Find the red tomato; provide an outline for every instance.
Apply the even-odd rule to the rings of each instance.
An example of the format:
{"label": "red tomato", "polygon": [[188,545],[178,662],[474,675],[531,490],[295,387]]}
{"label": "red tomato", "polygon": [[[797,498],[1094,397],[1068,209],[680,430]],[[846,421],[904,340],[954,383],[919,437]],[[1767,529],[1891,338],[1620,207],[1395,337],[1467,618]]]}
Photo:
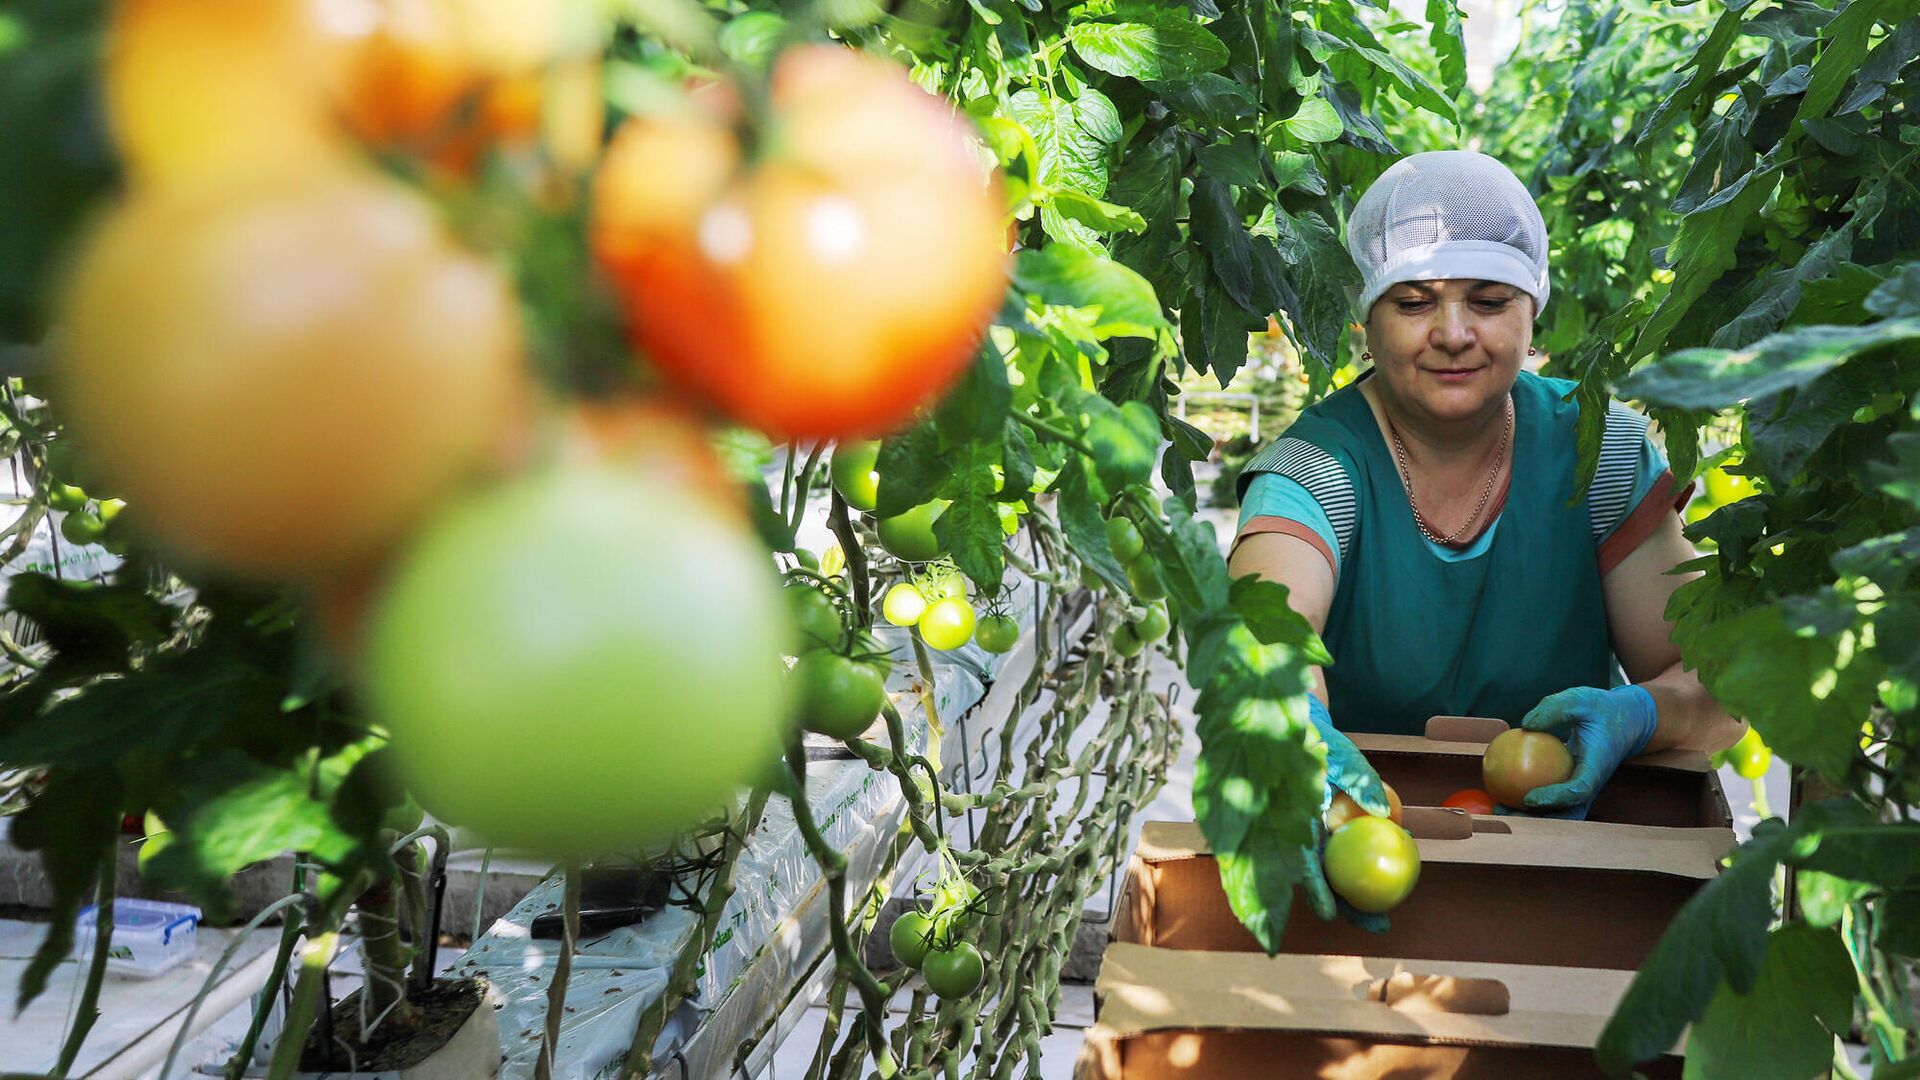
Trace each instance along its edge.
{"label": "red tomato", "polygon": [[1454,793],[1442,801],[1441,806],[1462,809],[1473,815],[1494,815],[1496,803],[1492,795],[1481,789],[1464,789]]}
{"label": "red tomato", "polygon": [[897,428],[960,376],[1004,293],[1007,266],[1001,193],[969,151],[969,134],[948,105],[914,86],[897,67],[836,45],[790,49],[775,67],[772,90],[773,151],[748,167],[726,115],[729,87],[701,95],[707,106],[634,119],[615,141],[597,177],[592,238],[597,255],[627,309],[633,342],[668,378],[735,418],[781,439],[869,436]]}

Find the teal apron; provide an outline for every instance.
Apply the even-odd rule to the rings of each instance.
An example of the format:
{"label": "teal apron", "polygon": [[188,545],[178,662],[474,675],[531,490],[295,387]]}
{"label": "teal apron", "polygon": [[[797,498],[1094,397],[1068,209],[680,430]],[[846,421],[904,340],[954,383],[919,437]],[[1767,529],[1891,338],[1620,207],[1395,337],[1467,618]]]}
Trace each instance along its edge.
{"label": "teal apron", "polygon": [[1435,555],[1417,529],[1393,457],[1357,384],[1336,392],[1306,411],[1286,435],[1319,446],[1341,460],[1353,482],[1358,511],[1322,636],[1335,662],[1326,669],[1330,711],[1338,728],[1354,732],[1420,734],[1428,717],[1441,714],[1491,716],[1516,724],[1545,696],[1573,686],[1607,686],[1616,681],[1595,543],[1586,498],[1568,506],[1575,474],[1577,405],[1563,401],[1555,383],[1524,372],[1516,383],[1512,481],[1490,549],[1472,559],[1451,563]]}

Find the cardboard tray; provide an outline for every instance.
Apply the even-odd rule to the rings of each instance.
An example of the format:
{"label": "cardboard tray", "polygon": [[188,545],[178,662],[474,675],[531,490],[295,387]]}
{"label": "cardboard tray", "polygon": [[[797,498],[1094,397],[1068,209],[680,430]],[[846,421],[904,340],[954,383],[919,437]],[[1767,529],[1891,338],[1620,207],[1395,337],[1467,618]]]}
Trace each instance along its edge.
{"label": "cardboard tray", "polygon": [[[1589,821],[1674,828],[1731,828],[1733,819],[1727,799],[1707,755],[1694,751],[1666,750],[1640,756],[1622,765],[1592,804]],[[1481,764],[1486,744],[1509,726],[1502,720],[1477,717],[1436,716],[1429,720],[1423,737],[1356,734],[1350,736],[1385,782],[1393,786],[1408,806],[1438,806],[1450,795],[1465,788],[1483,788]]]}
{"label": "cardboard tray", "polygon": [[[1317,1080],[1558,1080],[1601,1076],[1591,1049],[1632,976],[1621,972],[1347,956],[1196,953],[1117,942],[1109,947],[1095,990],[1099,1019],[1088,1031],[1075,1068],[1075,1080],[1168,1080],[1172,1078],[1313,1078]],[[1670,1054],[1639,1068],[1651,1078],[1680,1078],[1682,1060]]]}
{"label": "cardboard tray", "polygon": [[[1322,923],[1303,902],[1295,902],[1282,935],[1282,953],[1391,957],[1406,960],[1518,964],[1628,971],[1638,969],[1680,907],[1719,871],[1719,861],[1733,845],[1732,831],[1658,828],[1527,818],[1472,817],[1458,810],[1408,807],[1404,819],[1421,852],[1421,877],[1411,896],[1389,913],[1392,929],[1375,935],[1339,919]],[[1113,926],[1113,941],[1176,950],[1259,952],[1259,944],[1231,912],[1210,847],[1194,823],[1146,822],[1131,860]]]}

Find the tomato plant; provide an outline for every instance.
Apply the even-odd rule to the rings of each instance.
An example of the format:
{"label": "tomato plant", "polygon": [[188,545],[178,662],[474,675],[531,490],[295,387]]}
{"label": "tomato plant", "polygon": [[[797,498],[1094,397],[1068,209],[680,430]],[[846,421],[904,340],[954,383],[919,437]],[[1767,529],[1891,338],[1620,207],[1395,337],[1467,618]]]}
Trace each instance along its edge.
{"label": "tomato plant", "polygon": [[[611,149],[596,181],[596,245],[628,311],[635,343],[667,376],[746,423],[787,438],[868,436],[892,430],[961,375],[1007,283],[1002,196],[969,156],[966,132],[951,110],[914,85],[891,63],[825,45],[786,51],[771,74],[770,121],[782,134],[772,151],[744,167],[724,109],[695,106],[635,119]],[[660,170],[661,160],[689,161],[686,170]],[[715,107],[728,95],[708,94],[704,104]]]}
{"label": "tomato plant", "polygon": [[1411,893],[1419,879],[1420,862],[1417,846],[1407,831],[1390,819],[1361,814],[1342,826],[1328,838],[1323,856],[1328,885],[1357,910],[1380,914],[1398,905]]}
{"label": "tomato plant", "polygon": [[[367,646],[366,680],[373,712],[389,729],[412,792],[438,818],[472,827],[495,841],[553,852],[585,852],[663,839],[699,820],[779,754],[791,716],[777,658],[792,639],[791,622],[767,561],[737,526],[686,493],[637,473],[571,468],[520,480],[469,500],[430,528],[405,559],[374,615]],[[557,648],[548,628],[561,618],[567,631]],[[531,618],[523,596],[553,614]],[[547,524],[537,534],[520,527],[530,520]],[[676,523],[672,530],[653,527],[664,515]]]}
{"label": "tomato plant", "polygon": [[1490,742],[1484,755],[1482,767],[1484,788],[1499,803],[1515,809],[1524,807],[1524,797],[1535,788],[1564,782],[1572,774],[1573,760],[1564,743],[1550,734],[1515,728],[1501,733]]}

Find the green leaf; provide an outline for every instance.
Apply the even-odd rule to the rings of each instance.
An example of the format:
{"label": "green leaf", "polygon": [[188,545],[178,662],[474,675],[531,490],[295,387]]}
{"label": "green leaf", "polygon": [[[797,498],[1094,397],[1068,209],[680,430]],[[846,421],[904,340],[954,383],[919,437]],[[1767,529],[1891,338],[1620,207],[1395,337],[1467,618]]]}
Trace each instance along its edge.
{"label": "green leaf", "polygon": [[983,343],[959,384],[938,406],[934,421],[943,439],[954,444],[995,437],[1004,427],[1013,400],[1004,357],[990,340]]}
{"label": "green leaf", "polygon": [[1065,218],[1079,223],[1099,233],[1112,233],[1121,231],[1139,233],[1146,231],[1147,222],[1141,215],[1127,207],[1109,203],[1070,189],[1063,189],[1049,194],[1045,203]]}
{"label": "green leaf", "polygon": [[131,648],[156,645],[171,634],[174,612],[142,589],[128,585],[111,585],[59,580],[42,573],[22,573],[10,577],[6,591],[6,606],[15,614],[34,623],[55,651],[75,659],[90,659],[107,668],[124,668]]}
{"label": "green leaf", "polygon": [[934,522],[935,538],[947,549],[957,566],[988,596],[997,594],[1005,574],[1004,537],[999,518],[999,503],[994,488],[993,466],[999,456],[997,447],[975,443],[959,449],[942,462],[953,471],[942,492],[952,503]]}
{"label": "green leaf", "polygon": [[77,694],[61,700],[29,722],[0,734],[0,760],[14,766],[111,767],[130,759],[182,753],[197,744],[248,721],[276,723],[283,687],[258,668],[206,646],[149,666],[134,675],[98,681]]}
{"label": "green leaf", "polygon": [[1360,284],[1360,273],[1332,228],[1312,210],[1295,215],[1275,209],[1278,253],[1291,269],[1290,279],[1297,294],[1290,300],[1283,297],[1282,308],[1286,311],[1303,349],[1330,372],[1346,360],[1345,334],[1350,310],[1348,288]]}
{"label": "green leaf", "polygon": [[[1920,889],[1920,825],[1878,822],[1867,819],[1856,822],[1832,825],[1816,834],[1817,843],[1796,849],[1795,863],[1805,868],[1891,890]],[[1857,727],[1849,737],[1858,738]]]}
{"label": "green leaf", "polygon": [[1677,236],[1667,251],[1676,278],[1635,341],[1631,354],[1637,357],[1659,353],[1669,335],[1708,288],[1737,263],[1733,252],[1749,218],[1764,204],[1780,181],[1781,171],[1777,165],[1763,164],[1719,190],[1713,197],[1683,218]]}
{"label": "green leaf", "polygon": [[1688,662],[1698,668],[1703,682],[1721,706],[1751,722],[1772,749],[1792,761],[1836,778],[1844,775],[1857,750],[1859,723],[1873,703],[1880,678],[1870,651],[1848,648],[1844,656],[1840,642],[1811,633],[1797,633],[1787,626],[1780,606],[1768,605],[1747,610],[1719,622],[1682,648]]}
{"label": "green leaf", "polygon": [[1893,174],[1889,173],[1856,198],[1854,212],[1843,226],[1828,233],[1809,248],[1793,266],[1780,272],[1774,283],[1757,297],[1738,315],[1724,324],[1711,338],[1710,345],[1720,348],[1738,348],[1746,346],[1779,328],[1798,305],[1805,282],[1832,275],[1851,258],[1855,234],[1869,228],[1884,208]]}
{"label": "green leaf", "polygon": [[1750,446],[1749,462],[1770,477],[1785,478],[1796,476],[1812,455],[1834,431],[1850,424],[1857,410],[1872,403],[1878,382],[1860,377],[1866,373],[1853,367],[1828,373],[1802,389],[1754,401],[1747,413],[1747,440]]}
{"label": "green leaf", "polygon": [[1216,130],[1233,127],[1237,122],[1258,112],[1257,102],[1246,88],[1225,76],[1211,73],[1204,73],[1180,83],[1151,83],[1150,87],[1170,109],[1191,119],[1203,129]]}
{"label": "green leaf", "polygon": [[1445,93],[1431,83],[1428,79],[1382,49],[1356,45],[1351,47],[1355,54],[1364,57],[1390,78],[1410,103],[1427,110],[1451,122],[1458,122],[1458,112]]}
{"label": "green leaf", "polygon": [[1812,926],[1827,928],[1837,926],[1847,906],[1863,898],[1871,892],[1871,886],[1814,870],[1803,870],[1798,872],[1796,893],[1802,916]]}
{"label": "green leaf", "polygon": [[1095,406],[1088,412],[1087,440],[1094,451],[1094,465],[1102,484],[1112,491],[1147,482],[1160,451],[1161,434],[1158,419],[1152,408],[1141,402],[1129,401],[1115,408],[1096,395],[1088,394],[1082,404]]}
{"label": "green leaf", "polygon": [[1195,181],[1190,207],[1190,225],[1195,245],[1205,252],[1216,279],[1239,306],[1248,312],[1263,314],[1277,307],[1277,298],[1265,295],[1255,274],[1251,238],[1226,184],[1213,178],[1203,177]]}
{"label": "green leaf", "polygon": [[1894,454],[1893,462],[1870,462],[1868,472],[1880,489],[1916,507],[1920,507],[1920,433],[1911,431],[1888,436],[1885,448]]}
{"label": "green leaf", "polygon": [[[1864,306],[1868,298],[1886,279],[1882,271],[1847,262],[1836,268],[1831,277],[1807,282],[1803,285],[1800,301],[1788,320],[1789,325],[1833,324],[1844,325],[1857,325],[1868,320],[1870,310]],[[1910,312],[1897,311],[1883,313],[1891,316],[1912,314],[1920,316],[1920,303]]]}
{"label": "green leaf", "polygon": [[1756,1080],[1804,1080],[1822,1072],[1832,1060],[1834,1032],[1845,1033],[1850,1023],[1855,981],[1848,952],[1836,932],[1794,923],[1771,933],[1758,979],[1749,993],[1742,996],[1723,984],[1689,1034],[1684,1076],[1691,1080],[1709,1080],[1734,1076]]}
{"label": "green leaf", "polygon": [[762,11],[748,11],[728,20],[720,29],[717,40],[722,51],[733,60],[749,67],[764,68],[777,50],[781,38],[787,31],[787,21],[778,14]]}
{"label": "green leaf", "polygon": [[1242,188],[1259,189],[1266,185],[1261,171],[1260,150],[1250,135],[1242,134],[1229,141],[1200,148],[1196,153],[1196,159],[1203,169],[1214,178]]}
{"label": "green leaf", "polygon": [[1854,327],[1809,326],[1790,329],[1770,336],[1743,350],[1687,349],[1665,357],[1634,372],[1621,385],[1621,393],[1655,404],[1688,409],[1715,409],[1809,383],[1863,353],[1920,341],[1920,316]]}
{"label": "green leaf", "polygon": [[1153,287],[1135,271],[1109,258],[1066,244],[1051,244],[1037,250],[1023,250],[1018,256],[1013,278],[1016,286],[1047,304],[1083,308],[1098,312],[1093,331],[1101,337],[1124,336],[1156,338],[1167,326]]}
{"label": "green leaf", "polygon": [[1634,979],[1603,1030],[1595,1054],[1609,1076],[1626,1077],[1634,1064],[1651,1060],[1669,1051],[1689,1022],[1701,1015],[1724,983],[1738,990],[1749,990],[1755,985],[1767,943],[1772,910],[1772,882],[1775,869],[1798,833],[1771,820],[1756,828],[1752,839],[1735,852],[1733,865],[1708,882],[1681,908]]}
{"label": "green leaf", "polygon": [[1867,577],[1889,591],[1899,589],[1915,569],[1920,568],[1920,526],[1899,533],[1874,538],[1837,551],[1831,556],[1831,563],[1837,574]]}
{"label": "green leaf", "polygon": [[1251,825],[1239,848],[1216,854],[1222,887],[1236,916],[1271,954],[1276,954],[1291,910],[1295,885],[1303,878],[1306,849],[1297,843],[1289,844],[1278,835],[1265,813]]}
{"label": "green leaf", "polygon": [[1258,640],[1265,644],[1282,644],[1300,650],[1310,664],[1332,665],[1333,659],[1307,620],[1290,607],[1287,586],[1252,575],[1247,575],[1234,580],[1231,587],[1231,606],[1239,613]]}
{"label": "green leaf", "polygon": [[1067,26],[1066,39],[1077,55],[1090,66],[1113,75],[1143,80],[1180,81],[1218,68],[1228,60],[1227,47],[1206,29],[1175,10],[1129,12],[1125,23],[1079,23]]}
{"label": "green leaf", "polygon": [[1142,530],[1148,551],[1179,610],[1187,612],[1215,611],[1227,606],[1230,600],[1231,583],[1211,525],[1183,509],[1170,517],[1168,530],[1164,536],[1158,528],[1148,527]]}
{"label": "green leaf", "polygon": [[1035,478],[1036,464],[1030,444],[1027,429],[1008,414],[1003,420],[1002,449],[1002,465],[1004,480],[999,499],[1007,502],[1023,500],[1031,495]]}
{"label": "green leaf", "polygon": [[1074,101],[1057,98],[1031,88],[1017,92],[1008,101],[1008,113],[1028,130],[1040,155],[1037,183],[1046,188],[1076,190],[1096,198],[1104,195],[1109,181],[1108,156],[1110,149],[1122,139],[1123,129],[1118,112],[1111,100],[1089,86]]}
{"label": "green leaf", "polygon": [[1907,263],[1877,287],[1865,300],[1864,305],[1868,312],[1890,319],[1907,319],[1920,318],[1920,261]]}
{"label": "green leaf", "polygon": [[1341,118],[1332,104],[1322,97],[1308,97],[1302,101],[1297,111],[1283,123],[1285,130],[1295,138],[1310,144],[1327,143],[1339,138],[1344,129]]}
{"label": "green leaf", "polygon": [[1878,917],[1874,943],[1880,948],[1904,957],[1920,957],[1920,892],[1909,891],[1892,894],[1879,904],[1876,913]]}
{"label": "green leaf", "polygon": [[46,935],[19,982],[15,1008],[22,1011],[44,990],[48,977],[72,952],[74,922],[80,908],[94,890],[104,858],[119,836],[121,786],[119,777],[109,770],[55,770],[47,776],[44,785],[11,823],[10,842],[20,850],[37,852],[52,892]]}
{"label": "green leaf", "polygon": [[[1824,116],[1837,100],[1848,79],[1859,69],[1867,54],[1867,40],[1877,20],[1895,4],[1891,0],[1853,0],[1824,29],[1819,59],[1813,65],[1809,85],[1794,118],[1797,125],[1809,119]],[[1783,143],[1791,142],[1791,131]]]}
{"label": "green leaf", "polygon": [[883,441],[876,465],[879,478],[876,499],[876,516],[893,516],[929,501],[937,495],[947,475],[944,446],[935,423],[923,422],[898,435]]}
{"label": "green leaf", "polygon": [[1108,540],[1101,506],[1093,494],[1082,454],[1069,455],[1058,477],[1057,488],[1059,495],[1058,511],[1061,529],[1072,551],[1114,589],[1126,590],[1127,574],[1113,554]]}
{"label": "green leaf", "polygon": [[1429,43],[1439,63],[1442,80],[1449,98],[1460,98],[1466,86],[1467,63],[1461,17],[1456,0],[1427,0],[1425,15],[1430,28]]}

